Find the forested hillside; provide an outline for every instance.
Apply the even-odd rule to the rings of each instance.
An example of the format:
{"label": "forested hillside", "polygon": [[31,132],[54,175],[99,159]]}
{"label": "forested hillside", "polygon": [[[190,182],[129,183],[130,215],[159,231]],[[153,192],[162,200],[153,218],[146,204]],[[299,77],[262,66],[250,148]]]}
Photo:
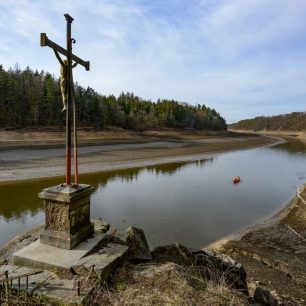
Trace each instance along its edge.
{"label": "forested hillside", "polygon": [[[122,93],[119,97],[102,95],[89,87],[85,89],[77,84],[74,85],[77,108],[78,124],[82,126],[91,126],[97,128],[102,128],[106,126],[116,126],[128,129],[142,130],[149,129],[157,129],[166,127],[183,128],[225,130],[226,126],[225,120],[213,109],[202,105],[194,106],[172,100],[159,100],[155,102],[139,98],[132,93]],[[0,64],[0,128],[11,128],[63,126],[66,118],[61,111],[62,105],[59,80],[49,73],[42,71],[33,71],[28,67],[23,71],[16,65],[14,69],[4,70]]]}
{"label": "forested hillside", "polygon": [[283,131],[306,131],[306,112],[292,112],[294,113],[275,116],[270,116],[268,117],[262,116],[251,119],[243,120],[229,126],[234,129],[253,130],[260,130]]}

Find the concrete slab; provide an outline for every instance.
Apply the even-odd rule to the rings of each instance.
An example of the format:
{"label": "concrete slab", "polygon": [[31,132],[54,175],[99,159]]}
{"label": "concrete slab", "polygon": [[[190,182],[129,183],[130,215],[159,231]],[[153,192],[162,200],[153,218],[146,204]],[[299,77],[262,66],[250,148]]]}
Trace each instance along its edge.
{"label": "concrete slab", "polygon": [[40,243],[39,239],[13,254],[13,259],[14,265],[20,266],[24,266],[42,268],[60,268],[69,269],[76,264],[78,260],[85,256],[95,248],[106,236],[105,234],[101,233],[95,232],[92,238],[86,239],[88,240],[82,242],[73,249],[71,250],[63,249]]}
{"label": "concrete slab", "polygon": [[[0,272],[9,271],[9,277],[19,276],[23,274],[31,273],[38,270],[44,270],[39,274],[30,276],[28,286],[28,290],[32,291],[37,295],[42,295],[49,301],[53,301],[65,305],[81,305],[85,304],[90,295],[94,286],[99,284],[99,282],[107,281],[112,273],[123,264],[127,258],[128,250],[128,246],[119,243],[107,242],[106,235],[101,232],[101,221],[93,220],[95,231],[93,237],[81,243],[71,250],[63,249],[48,245],[42,243],[38,240],[34,242],[13,254],[12,259],[13,265],[0,266]],[[13,287],[22,290],[26,290],[26,278],[21,278],[19,284],[17,279],[13,283]],[[81,287],[80,295],[78,295],[77,288],[77,282],[79,279]]]}
{"label": "concrete slab", "polygon": [[9,277],[14,277],[31,273],[38,271],[40,270],[36,269],[32,269],[27,267],[21,267],[10,265],[4,265],[0,266],[0,283],[2,283],[5,279],[5,277],[4,272],[8,272]]}
{"label": "concrete slab", "polygon": [[[36,295],[41,295],[49,301],[51,300],[59,302],[64,305],[82,305],[90,292],[91,292],[92,288],[85,288],[81,285],[80,296],[77,292],[76,280],[70,279],[61,279],[55,274],[49,271],[43,271],[42,273],[30,276],[28,283],[28,291],[32,292]],[[13,277],[28,273],[36,271],[36,270],[28,268],[22,267],[17,267],[9,265],[0,267],[0,271],[9,271],[9,277]],[[19,284],[16,278],[12,283],[12,288],[17,290],[24,291],[27,289],[26,278],[21,278]]]}
{"label": "concrete slab", "polygon": [[[12,287],[16,289],[23,290],[27,289],[37,295],[41,295],[49,301],[53,300],[65,305],[81,305],[86,304],[86,299],[89,297],[94,285],[97,285],[102,282],[106,282],[114,271],[122,265],[123,265],[127,257],[128,251],[128,246],[116,243],[109,243],[92,253],[86,255],[87,250],[83,248],[76,250],[65,250],[42,244],[37,241],[22,250],[14,254],[14,260],[18,263],[27,263],[27,266],[18,266],[8,265],[0,266],[0,274],[5,271],[9,271],[9,277],[14,277],[34,272],[38,270],[43,270],[42,273],[29,276],[28,288],[26,282],[26,278],[21,278],[19,284],[17,279],[13,281]],[[71,266],[78,276],[74,276],[70,271],[66,274],[61,272],[65,269],[69,270]],[[77,281],[79,279],[81,287],[79,296],[77,290]]]}
{"label": "concrete slab", "polygon": [[39,286],[34,292],[38,295],[43,295],[48,301],[52,300],[57,301],[65,305],[77,305],[75,304],[83,305],[84,301],[92,290],[92,288],[81,288],[80,292],[80,296],[77,295],[76,281],[74,280],[60,279],[50,279],[45,282],[41,287]]}
{"label": "concrete slab", "polygon": [[115,243],[108,243],[108,244],[99,250],[99,251],[82,258],[77,262],[74,268],[77,272],[80,268],[84,269],[89,273],[92,268],[95,274],[96,273],[101,281],[107,281],[112,273],[119,267],[123,264],[124,261],[127,257],[128,247],[124,245]]}

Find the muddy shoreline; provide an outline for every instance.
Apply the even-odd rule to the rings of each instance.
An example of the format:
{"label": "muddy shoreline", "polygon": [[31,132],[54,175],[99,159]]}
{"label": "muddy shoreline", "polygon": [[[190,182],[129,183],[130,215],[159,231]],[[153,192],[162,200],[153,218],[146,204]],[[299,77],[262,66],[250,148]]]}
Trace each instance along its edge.
{"label": "muddy shoreline", "polygon": [[[91,135],[84,134],[81,140],[82,145],[79,149],[79,173],[89,173],[146,166],[183,161],[192,161],[209,157],[218,153],[229,151],[239,150],[274,144],[277,140],[274,138],[255,135],[227,133],[210,135],[195,133],[184,134],[174,133],[160,133],[156,134],[152,133],[147,135],[121,134],[103,136],[99,134],[98,136],[105,138],[98,140]],[[50,144],[46,143],[42,144],[41,135],[37,136],[33,135],[28,136],[22,135],[14,142],[10,142],[9,148],[2,142],[0,153],[0,182],[12,182],[12,181],[62,176],[65,172],[65,151],[60,143],[55,144],[50,140]],[[24,147],[20,147],[20,142],[22,138],[34,137],[33,139],[24,141]],[[37,146],[38,141],[40,143],[38,148]]]}
{"label": "muddy shoreline", "polygon": [[280,131],[264,130],[260,130],[256,131],[252,130],[244,130],[234,129],[230,129],[230,131],[240,133],[250,133],[256,135],[265,135],[270,136],[279,137],[290,140],[295,139],[300,141],[304,143],[306,143],[306,132],[300,131]]}
{"label": "muddy shoreline", "polygon": [[227,254],[242,264],[246,270],[248,277],[247,281],[251,294],[259,284],[266,288],[281,300],[285,300],[291,303],[287,305],[306,305],[306,203],[306,184],[297,189],[297,195],[290,201],[286,207],[272,217],[266,219],[262,222],[250,227],[242,232],[231,235],[210,245],[209,248],[220,253]]}

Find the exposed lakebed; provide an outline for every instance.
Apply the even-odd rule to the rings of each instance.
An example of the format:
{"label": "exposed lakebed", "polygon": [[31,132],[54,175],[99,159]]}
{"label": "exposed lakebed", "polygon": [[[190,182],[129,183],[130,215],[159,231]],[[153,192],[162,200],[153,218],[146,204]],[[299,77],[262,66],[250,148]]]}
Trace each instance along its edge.
{"label": "exposed lakebed", "polygon": [[[92,174],[82,175],[80,181],[96,187],[91,202],[91,218],[103,218],[111,223],[112,228],[117,228],[122,232],[130,225],[143,228],[151,246],[165,244],[175,241],[179,241],[189,247],[201,247],[224,236],[235,232],[275,213],[285,206],[294,195],[297,187],[306,182],[306,146],[300,142],[293,141],[271,147],[258,148],[217,154],[212,157],[191,162],[167,164]],[[42,202],[36,195],[43,189],[61,183],[64,178],[53,178],[19,182],[1,183],[0,188],[0,246],[15,236],[44,222],[44,214]],[[240,184],[233,185],[232,178],[238,174],[242,180]]]}

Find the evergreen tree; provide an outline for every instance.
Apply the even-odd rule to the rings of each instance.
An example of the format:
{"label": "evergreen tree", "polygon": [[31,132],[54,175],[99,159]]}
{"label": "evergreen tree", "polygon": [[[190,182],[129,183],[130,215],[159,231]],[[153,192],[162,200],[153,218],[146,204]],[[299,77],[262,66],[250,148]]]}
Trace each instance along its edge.
{"label": "evergreen tree", "polygon": [[[77,114],[78,126],[91,126],[97,128],[102,128],[109,125],[123,128],[136,130],[157,129],[167,127],[178,128],[211,129],[221,130],[226,129],[226,121],[214,110],[200,104],[194,106],[173,100],[158,100],[154,102],[142,99],[129,92],[120,94],[118,98],[113,95],[107,96],[99,94],[89,86],[86,90],[75,82],[74,87],[74,95],[77,108]],[[65,115],[61,112],[62,104],[59,80],[49,73],[33,71],[28,67],[22,71],[17,63],[13,69],[5,70],[0,64],[0,128],[15,128],[53,126],[63,126],[65,122]]]}

